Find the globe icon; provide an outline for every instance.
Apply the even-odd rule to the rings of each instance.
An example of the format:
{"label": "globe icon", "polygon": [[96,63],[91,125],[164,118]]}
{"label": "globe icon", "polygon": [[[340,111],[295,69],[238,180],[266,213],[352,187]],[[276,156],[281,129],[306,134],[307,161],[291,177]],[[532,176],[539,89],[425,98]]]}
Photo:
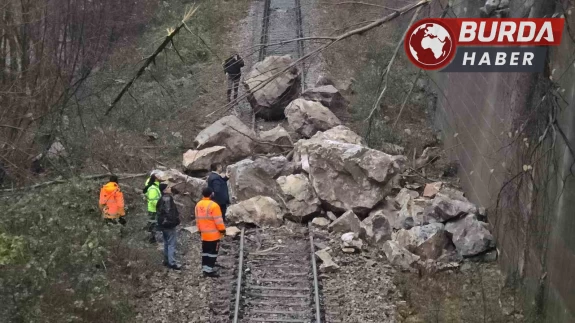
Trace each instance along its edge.
{"label": "globe icon", "polygon": [[440,24],[433,22],[422,23],[412,27],[408,36],[408,40],[405,47],[413,63],[424,69],[437,69],[442,67],[450,61],[454,53],[452,38],[450,31]]}

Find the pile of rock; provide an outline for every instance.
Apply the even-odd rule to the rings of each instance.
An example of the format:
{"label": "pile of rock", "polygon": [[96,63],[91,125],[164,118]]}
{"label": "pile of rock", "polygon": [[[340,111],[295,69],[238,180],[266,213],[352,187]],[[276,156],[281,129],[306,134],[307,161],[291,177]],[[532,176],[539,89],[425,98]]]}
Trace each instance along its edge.
{"label": "pile of rock", "polygon": [[[405,268],[428,262],[447,262],[484,253],[494,247],[493,239],[486,223],[479,220],[480,210],[466,199],[461,192],[448,188],[440,182],[428,184],[418,191],[405,184],[403,175],[407,158],[401,154],[403,147],[390,147],[385,152],[369,148],[360,136],[341,123],[328,106],[341,101],[332,85],[322,85],[285,105],[271,96],[284,96],[293,84],[287,81],[273,91],[268,87],[268,96],[251,98],[263,106],[269,103],[268,109],[280,109],[287,119],[291,133],[280,126],[257,134],[234,116],[226,116],[201,131],[195,139],[195,149],[187,151],[183,157],[183,165],[187,173],[193,176],[205,176],[212,163],[225,163],[230,178],[228,182],[232,204],[228,209],[227,217],[231,222],[246,223],[262,227],[279,227],[287,220],[300,223],[310,221],[317,227],[339,235],[342,252],[358,253],[368,247],[381,249],[392,263]],[[168,175],[195,201],[206,180],[177,173]],[[438,156],[435,148],[428,148],[415,163],[425,165]],[[267,64],[288,64],[287,59],[276,60],[266,59]],[[328,257],[329,251],[323,250],[318,257]],[[323,261],[332,269],[337,268],[328,261]],[[288,73],[292,80],[298,79]],[[267,69],[260,66],[261,72]]]}

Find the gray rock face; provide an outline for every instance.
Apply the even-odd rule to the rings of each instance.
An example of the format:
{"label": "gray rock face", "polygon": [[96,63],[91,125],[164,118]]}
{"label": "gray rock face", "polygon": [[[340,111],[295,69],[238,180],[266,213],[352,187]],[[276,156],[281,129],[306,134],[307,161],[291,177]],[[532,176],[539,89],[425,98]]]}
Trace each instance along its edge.
{"label": "gray rock face", "polygon": [[262,170],[272,178],[277,178],[280,176],[286,176],[294,173],[294,167],[293,163],[288,161],[286,157],[282,156],[275,156],[270,158],[266,157],[259,157],[255,158],[254,162],[254,166],[255,166]]}
{"label": "gray rock face", "polygon": [[187,196],[191,199],[193,203],[197,203],[202,198],[201,193],[202,188],[207,185],[206,181],[201,179],[185,175],[185,174],[175,169],[170,169],[168,170],[153,170],[152,173],[155,174],[158,179],[165,182],[169,187],[173,187],[177,189],[181,194]]}
{"label": "gray rock face", "polygon": [[473,256],[488,250],[495,246],[493,238],[488,229],[488,224],[477,220],[476,215],[470,214],[465,217],[456,221],[447,223],[445,229],[451,236],[452,241],[461,255],[465,257]]}
{"label": "gray rock face", "polygon": [[365,142],[362,137],[358,135],[349,128],[343,125],[339,125],[327,130],[322,132],[318,132],[311,138],[320,140],[321,139],[326,139],[340,142],[365,146]]}
{"label": "gray rock face", "polygon": [[[259,140],[264,143],[257,143],[255,149],[255,153],[281,153],[289,149],[290,146],[293,146],[293,143],[289,134],[284,128],[279,125],[272,129],[267,131],[263,131],[259,133]],[[271,143],[275,145],[272,145],[266,143]]]}
{"label": "gray rock face", "polygon": [[368,217],[361,222],[360,238],[377,245],[383,242],[391,239],[392,232],[392,228],[388,219],[383,212],[372,212]]}
{"label": "gray rock face", "polygon": [[336,220],[330,224],[328,228],[330,232],[334,232],[343,233],[352,232],[359,235],[361,228],[361,223],[359,219],[356,214],[352,211],[347,211],[341,216]]}
{"label": "gray rock face", "polygon": [[398,214],[398,218],[404,229],[410,229],[406,227],[406,223],[412,223],[411,227],[412,226],[423,225],[438,222],[436,219],[429,216],[425,212],[426,208],[430,208],[431,201],[426,199],[422,199],[418,198],[414,199],[409,198],[403,205]]}
{"label": "gray rock face", "polygon": [[445,249],[449,243],[449,240],[445,232],[443,223],[434,223],[426,225],[414,227],[408,230],[402,229],[393,235],[393,240],[395,241],[401,246],[424,259],[437,259],[442,255],[443,249]]}
{"label": "gray rock face", "polygon": [[277,181],[285,198],[284,199],[285,203],[291,214],[287,218],[295,222],[301,223],[310,219],[319,214],[321,210],[321,202],[317,197],[306,175],[300,174],[294,175],[282,176],[277,179]]}
{"label": "gray rock face", "polygon": [[249,223],[257,225],[259,227],[280,227],[283,223],[284,213],[278,203],[270,197],[264,196],[256,196],[236,204],[231,205],[228,209],[226,217],[231,223]]}
{"label": "gray rock face", "polygon": [[325,131],[341,124],[341,122],[328,108],[317,102],[309,101],[300,98],[291,102],[285,109],[285,114],[288,120],[290,127],[296,132],[306,138],[309,138],[319,131]]}
{"label": "gray rock face", "polygon": [[442,222],[443,222],[471,213],[477,213],[477,207],[468,201],[464,201],[453,199],[442,193],[438,193],[432,201],[431,206],[427,210],[425,214]]}
{"label": "gray rock face", "polygon": [[393,265],[397,266],[410,271],[412,264],[416,263],[420,258],[420,257],[410,252],[406,249],[402,247],[395,241],[390,240],[385,242],[382,248],[387,258]]}
{"label": "gray rock face", "polygon": [[[275,78],[274,76],[289,67],[294,62],[288,54],[284,56],[268,56],[262,61],[255,64],[250,72],[247,74],[243,83],[248,94],[247,98],[252,108],[256,112],[256,116],[260,117],[266,120],[278,120],[284,118],[284,109],[290,102],[299,96],[301,89],[301,74],[297,67],[291,67],[285,72]],[[266,86],[260,86],[266,82]]]}
{"label": "gray rock face", "polygon": [[266,170],[262,165],[249,159],[246,159],[227,167],[227,172],[229,175],[228,187],[231,200],[237,202],[247,200],[256,196],[269,196],[279,201],[280,189],[275,179],[269,174],[270,169]]}
{"label": "gray rock face", "polygon": [[200,150],[189,150],[183,154],[183,165],[186,170],[192,172],[206,172],[210,171],[210,167],[212,163],[225,163],[228,159],[230,155],[229,151],[226,147],[222,146],[215,146],[207,148]]}
{"label": "gray rock face", "polygon": [[251,129],[244,124],[241,120],[234,116],[227,116],[218,120],[200,132],[195,138],[194,143],[199,151],[200,150],[215,146],[223,146],[227,148],[229,153],[229,158],[231,162],[240,160],[252,154],[254,142],[248,137],[255,138],[255,135]]}
{"label": "gray rock face", "polygon": [[388,195],[393,185],[395,180],[402,171],[406,160],[404,156],[393,156],[362,146],[317,138],[308,140],[300,140],[295,144],[294,162],[301,164],[301,168],[309,174],[312,185],[319,198],[329,210],[339,213],[351,210],[360,215],[367,215],[371,209]]}
{"label": "gray rock face", "polygon": [[333,85],[323,85],[321,86],[317,86],[313,88],[308,89],[302,93],[302,97],[307,100],[312,101],[318,102],[332,110],[336,110],[346,108],[347,102],[336,87]]}

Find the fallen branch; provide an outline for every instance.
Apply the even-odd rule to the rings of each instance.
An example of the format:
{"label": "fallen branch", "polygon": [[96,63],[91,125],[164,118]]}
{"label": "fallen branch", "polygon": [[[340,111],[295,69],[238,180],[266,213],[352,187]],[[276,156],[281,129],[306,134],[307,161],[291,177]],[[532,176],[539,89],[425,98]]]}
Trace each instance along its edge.
{"label": "fallen branch", "polygon": [[398,53],[400,49],[407,32],[411,26],[415,21],[420,11],[421,7],[418,7],[412,18],[410,22],[397,45],[393,54],[388,64],[384,73],[384,80],[383,87],[375,103],[366,120],[368,122],[367,137],[369,137],[370,130],[373,117],[381,102],[386,92],[388,83],[389,75],[391,68]]}
{"label": "fallen branch", "polygon": [[376,4],[369,3],[357,1],[346,1],[342,2],[336,3],[330,5],[360,5],[377,7],[394,11],[402,10],[401,9],[397,9],[384,6]]}
{"label": "fallen branch", "polygon": [[186,14],[180,25],[178,25],[174,30],[169,30],[167,35],[164,40],[154,52],[153,54],[148,57],[144,63],[137,72],[135,76],[124,86],[120,92],[112,102],[105,113],[105,116],[108,116],[112,110],[137,79],[141,76],[148,67],[153,63],[155,64],[156,57],[170,44],[172,43],[173,39],[184,26],[186,21],[190,19],[195,13],[199,7],[192,7]]}
{"label": "fallen branch", "polygon": [[252,93],[262,89],[268,84],[287,71],[291,69],[298,64],[308,59],[308,58],[318,54],[328,48],[332,45],[338,42],[356,35],[359,35],[384,24],[415,9],[418,9],[423,6],[428,4],[432,0],[422,0],[416,3],[408,5],[386,16],[376,20],[374,22],[362,27],[350,31],[335,37],[322,37],[330,42],[301,57],[291,64],[279,72],[273,75],[264,82],[261,83],[256,86],[249,92],[242,95],[238,98],[233,100],[220,108],[215,110],[204,117],[209,117],[220,112],[226,112],[232,108],[238,102],[248,96]]}
{"label": "fallen branch", "polygon": [[[35,189],[48,186],[58,184],[63,184],[69,182],[71,178],[69,179],[62,179],[45,182],[36,184],[31,186],[16,188],[8,189],[4,189],[0,190],[0,192],[10,192]],[[124,173],[120,174],[116,174],[120,180],[133,179],[131,178],[143,177],[147,175],[147,173],[141,173],[135,174]],[[79,179],[86,180],[93,180],[105,178],[110,176],[113,174],[97,174],[93,175],[79,176]]]}
{"label": "fallen branch", "polygon": [[417,74],[415,80],[414,80],[410,89],[402,104],[402,105],[394,123],[392,126],[392,130],[394,130],[396,126],[397,122],[398,122],[406,104],[412,93],[416,85],[416,84],[420,77],[421,73],[421,69],[419,69]]}

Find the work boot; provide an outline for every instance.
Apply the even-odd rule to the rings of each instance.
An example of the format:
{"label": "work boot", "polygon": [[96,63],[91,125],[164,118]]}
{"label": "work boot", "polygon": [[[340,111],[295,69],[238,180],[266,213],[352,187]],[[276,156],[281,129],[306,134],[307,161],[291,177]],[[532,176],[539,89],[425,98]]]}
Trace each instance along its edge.
{"label": "work boot", "polygon": [[174,270],[178,270],[178,271],[182,269],[182,266],[178,264],[172,264],[174,265],[170,265],[167,267]]}
{"label": "work boot", "polygon": [[210,277],[215,278],[220,277],[220,276],[219,272],[213,272],[209,273],[207,272],[203,272],[204,277]]}

